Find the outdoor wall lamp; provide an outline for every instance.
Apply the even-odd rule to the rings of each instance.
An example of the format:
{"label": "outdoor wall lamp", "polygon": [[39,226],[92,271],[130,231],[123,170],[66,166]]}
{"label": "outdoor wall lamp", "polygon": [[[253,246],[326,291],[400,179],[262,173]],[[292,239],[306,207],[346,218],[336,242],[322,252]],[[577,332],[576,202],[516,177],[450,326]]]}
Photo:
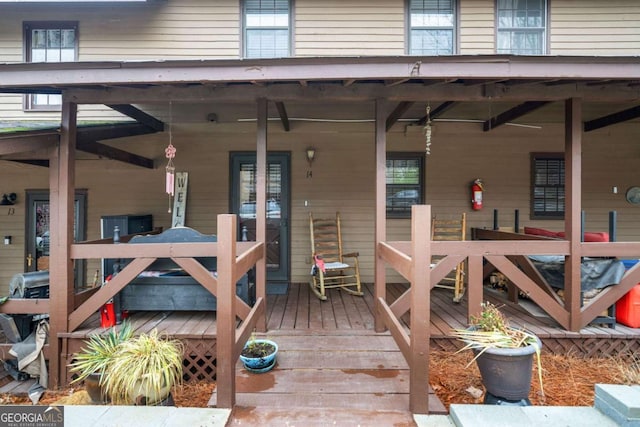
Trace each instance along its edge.
{"label": "outdoor wall lamp", "polygon": [[310,168],[312,165],[312,163],[315,157],[315,148],[311,147],[310,147],[306,149],[306,155]]}
{"label": "outdoor wall lamp", "polygon": [[0,205],[6,206],[15,204],[17,197],[16,193],[11,193],[7,194],[3,194],[2,196],[2,200],[0,201]]}
{"label": "outdoor wall lamp", "polygon": [[11,244],[12,236],[8,235],[6,236],[4,236],[4,243],[5,245],[9,245]]}

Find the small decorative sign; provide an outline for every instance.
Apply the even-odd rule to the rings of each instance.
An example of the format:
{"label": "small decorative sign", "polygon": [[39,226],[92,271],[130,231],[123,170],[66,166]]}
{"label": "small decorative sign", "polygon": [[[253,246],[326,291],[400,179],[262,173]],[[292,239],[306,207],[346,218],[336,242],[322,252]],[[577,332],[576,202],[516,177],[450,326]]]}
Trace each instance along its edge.
{"label": "small decorative sign", "polygon": [[172,227],[185,226],[186,208],[187,196],[188,174],[187,172],[177,172],[175,175],[175,194],[172,219]]}

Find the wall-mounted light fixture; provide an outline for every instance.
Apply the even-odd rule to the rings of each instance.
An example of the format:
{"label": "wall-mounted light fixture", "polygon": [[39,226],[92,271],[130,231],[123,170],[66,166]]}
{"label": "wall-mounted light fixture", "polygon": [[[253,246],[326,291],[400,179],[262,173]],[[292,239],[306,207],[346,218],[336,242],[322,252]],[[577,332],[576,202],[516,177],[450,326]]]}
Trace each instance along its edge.
{"label": "wall-mounted light fixture", "polygon": [[306,150],[306,155],[309,165],[309,167],[311,167],[315,157],[315,152],[316,152],[315,148],[311,147],[308,147]]}
{"label": "wall-mounted light fixture", "polygon": [[2,196],[2,200],[0,201],[0,205],[6,206],[13,205],[14,205],[17,199],[17,197],[16,193],[11,193],[7,194],[3,194]]}
{"label": "wall-mounted light fixture", "polygon": [[9,236],[4,236],[4,243],[5,245],[9,245],[11,244],[12,236],[8,235]]}

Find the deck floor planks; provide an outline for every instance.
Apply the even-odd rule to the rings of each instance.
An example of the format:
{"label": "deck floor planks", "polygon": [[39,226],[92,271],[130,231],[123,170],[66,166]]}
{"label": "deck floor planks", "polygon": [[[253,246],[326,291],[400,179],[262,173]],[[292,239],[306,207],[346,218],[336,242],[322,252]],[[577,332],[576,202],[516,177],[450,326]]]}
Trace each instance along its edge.
{"label": "deck floor planks", "polygon": [[309,306],[310,298],[315,298],[315,295],[310,295],[310,288],[306,287],[300,286],[298,290],[298,295],[295,326],[297,328],[309,328]]}

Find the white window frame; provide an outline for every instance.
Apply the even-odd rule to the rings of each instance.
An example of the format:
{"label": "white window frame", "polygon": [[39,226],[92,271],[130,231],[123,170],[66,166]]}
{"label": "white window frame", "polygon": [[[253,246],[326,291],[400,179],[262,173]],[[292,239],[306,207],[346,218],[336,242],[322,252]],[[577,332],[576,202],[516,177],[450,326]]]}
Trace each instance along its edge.
{"label": "white window frame", "polygon": [[[242,17],[243,29],[242,27],[243,50],[242,54],[244,58],[263,58],[286,57],[291,56],[292,22],[293,0],[242,0]],[[267,54],[261,51],[256,55],[249,51],[248,45],[250,40],[249,32],[258,31],[266,33],[271,32],[275,38],[278,32],[287,31],[287,46],[286,51]],[[277,13],[269,13],[261,14],[252,18],[248,13],[248,7],[256,3],[260,3],[260,11],[263,6],[267,10],[277,11],[276,3],[287,3],[286,18]],[[273,50],[276,51],[275,40]]]}
{"label": "white window frame", "polygon": [[[496,53],[501,54],[524,55],[543,55],[547,53],[548,9],[548,0],[496,0]],[[540,46],[539,50],[533,51],[522,47],[514,48],[513,37],[517,35],[531,34],[538,35],[540,39]],[[528,25],[530,20],[528,13],[531,9],[518,9],[515,5],[516,2],[524,2],[540,1],[542,10],[536,8],[542,21],[541,26],[533,25]],[[511,11],[511,25],[502,25],[502,14]],[[502,38],[509,36],[509,47],[504,49],[500,47]],[[516,20],[518,14],[524,14],[525,25],[518,25]],[[501,7],[501,3],[510,3],[508,7]]]}
{"label": "white window frame", "polygon": [[[457,36],[457,0],[407,0],[408,53],[411,55],[452,55],[456,52]],[[414,32],[431,33],[436,33],[440,31],[451,31],[451,47],[450,51],[442,51],[438,48],[433,52],[427,52],[414,46],[412,42]],[[451,3],[451,14],[440,14],[442,3]],[[430,10],[427,3],[436,3],[435,8],[430,9],[436,13],[426,13]],[[423,3],[423,8],[416,8],[417,3]],[[418,13],[421,9],[423,13]]]}
{"label": "white window frame", "polygon": [[[24,52],[25,62],[74,62],[78,60],[78,22],[72,21],[28,21],[23,23],[24,43]],[[73,54],[71,58],[63,58],[63,46],[59,46],[58,56],[52,60],[51,58],[46,58],[47,54],[56,50],[44,47],[45,55],[44,61],[39,58],[34,58],[33,37],[33,32],[40,30],[73,30],[74,34],[73,47]],[[61,95],[57,94],[48,94],[29,94],[24,96],[24,109],[28,111],[59,111],[61,108]],[[45,98],[47,102],[38,102]]]}

